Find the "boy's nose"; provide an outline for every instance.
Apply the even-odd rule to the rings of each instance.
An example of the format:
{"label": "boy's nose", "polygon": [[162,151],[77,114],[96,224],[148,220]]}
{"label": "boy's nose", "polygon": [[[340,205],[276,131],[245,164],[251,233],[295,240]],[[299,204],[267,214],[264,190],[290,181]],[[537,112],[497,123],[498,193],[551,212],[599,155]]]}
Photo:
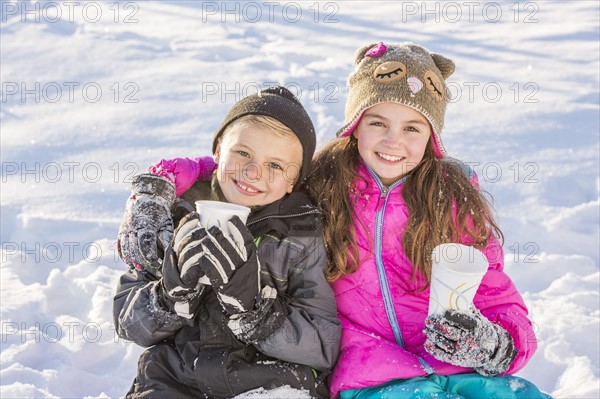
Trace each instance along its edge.
{"label": "boy's nose", "polygon": [[261,168],[259,164],[255,162],[251,162],[247,164],[246,164],[243,169],[243,174],[246,179],[248,179],[249,182],[261,180],[260,179],[262,175],[262,171]]}

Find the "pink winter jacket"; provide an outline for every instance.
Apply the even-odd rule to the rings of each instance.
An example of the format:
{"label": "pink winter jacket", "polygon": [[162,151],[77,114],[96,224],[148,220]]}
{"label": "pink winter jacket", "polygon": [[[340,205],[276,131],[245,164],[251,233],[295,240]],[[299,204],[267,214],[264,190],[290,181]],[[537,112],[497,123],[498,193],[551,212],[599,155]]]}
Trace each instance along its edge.
{"label": "pink winter jacket", "polygon": [[[408,211],[401,194],[404,183],[391,185],[386,198],[379,181],[362,162],[358,173],[366,180],[357,179],[352,196],[356,214],[354,222],[360,254],[360,267],[356,272],[334,282],[333,286],[337,302],[339,316],[343,327],[340,357],[334,369],[330,382],[331,395],[334,399],[340,391],[380,385],[394,379],[405,379],[427,375],[426,364],[430,365],[436,374],[445,375],[473,372],[470,368],[459,367],[437,360],[424,350],[424,321],[428,312],[429,290],[415,291],[424,284],[422,280],[416,282],[411,278],[412,266],[402,246],[402,236],[408,220]],[[503,271],[503,251],[497,240],[493,237],[483,251],[491,264],[475,296],[474,305],[491,321],[500,325],[510,333],[519,352],[506,374],[515,373],[525,365],[537,348],[537,341],[522,298],[511,280]],[[398,344],[386,312],[378,274],[377,261],[378,253],[385,270],[391,299],[403,341],[404,347]],[[473,184],[478,188],[477,177],[471,171]]]}

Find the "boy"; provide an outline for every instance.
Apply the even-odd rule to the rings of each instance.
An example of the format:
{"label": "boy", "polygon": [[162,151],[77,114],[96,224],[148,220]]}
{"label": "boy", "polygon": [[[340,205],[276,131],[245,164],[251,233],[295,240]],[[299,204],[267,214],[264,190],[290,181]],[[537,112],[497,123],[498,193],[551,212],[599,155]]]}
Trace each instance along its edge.
{"label": "boy", "polygon": [[[307,174],[316,143],[312,121],[298,100],[284,87],[275,87],[242,99],[228,113],[213,140],[214,165],[210,158],[180,159],[175,162],[162,162],[148,174],[136,176],[119,235],[119,255],[131,268],[120,280],[114,302],[114,319],[119,336],[149,348],[140,357],[137,375],[127,398],[182,397],[231,397],[259,387],[269,389],[284,386],[308,390],[312,396],[327,397],[327,390],[323,381],[338,357],[340,330],[333,293],[324,276],[327,258],[321,232],[321,214],[298,188]],[[234,241],[215,226],[207,230],[198,226],[199,216],[193,211],[182,218],[161,264],[158,260],[157,242],[170,242],[173,223],[198,199],[220,200],[251,207],[251,213],[245,226],[236,216],[228,223]],[[176,195],[181,198],[174,207]]]}

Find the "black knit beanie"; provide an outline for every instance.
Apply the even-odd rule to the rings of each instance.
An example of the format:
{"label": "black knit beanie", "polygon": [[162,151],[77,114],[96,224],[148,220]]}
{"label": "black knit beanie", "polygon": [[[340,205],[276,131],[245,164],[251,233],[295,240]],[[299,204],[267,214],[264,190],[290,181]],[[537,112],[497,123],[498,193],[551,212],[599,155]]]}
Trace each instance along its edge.
{"label": "black knit beanie", "polygon": [[276,119],[296,134],[303,148],[303,156],[299,179],[294,186],[294,190],[298,189],[308,174],[316,145],[316,136],[313,124],[307,112],[295,96],[287,88],[280,86],[274,86],[252,95],[245,97],[234,105],[226,116],[214,136],[212,149],[214,154],[219,139],[226,127],[239,118],[249,115],[262,115]]}

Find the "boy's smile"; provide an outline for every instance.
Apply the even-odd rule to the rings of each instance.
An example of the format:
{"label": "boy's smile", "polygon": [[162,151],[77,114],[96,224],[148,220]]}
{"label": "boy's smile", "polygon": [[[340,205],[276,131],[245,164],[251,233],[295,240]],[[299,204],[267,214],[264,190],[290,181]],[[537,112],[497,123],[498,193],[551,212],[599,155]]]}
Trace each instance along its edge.
{"label": "boy's smile", "polygon": [[233,179],[236,185],[243,193],[244,194],[252,195],[253,194],[259,194],[262,192],[261,191],[252,186],[247,183]]}
{"label": "boy's smile", "polygon": [[291,192],[296,181],[302,160],[302,145],[295,135],[283,136],[272,131],[248,124],[241,123],[231,127],[223,136],[215,151],[214,158],[218,165],[217,174],[220,187],[227,201],[233,203],[246,206],[266,205],[280,199],[286,194]]}

